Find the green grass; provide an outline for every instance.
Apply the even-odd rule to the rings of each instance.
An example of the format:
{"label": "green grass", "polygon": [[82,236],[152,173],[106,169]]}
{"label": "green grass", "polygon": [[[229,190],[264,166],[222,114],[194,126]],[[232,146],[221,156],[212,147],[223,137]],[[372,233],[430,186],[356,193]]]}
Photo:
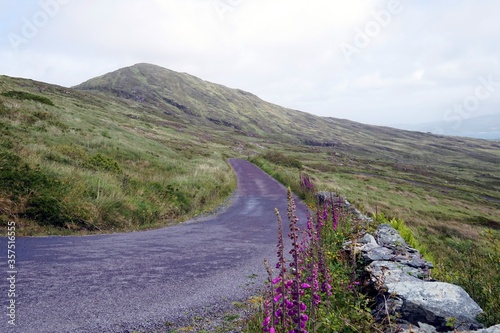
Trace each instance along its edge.
{"label": "green grass", "polygon": [[[223,202],[235,187],[235,178],[226,160],[228,148],[219,144],[199,141],[194,130],[178,131],[161,123],[155,116],[132,110],[115,100],[92,98],[77,92],[62,95],[52,85],[43,90],[48,97],[32,98],[32,93],[14,94],[18,81],[2,79],[2,84],[12,90],[0,95],[0,198],[1,204],[0,223],[4,224],[13,219],[18,219],[20,235],[108,232],[143,229],[176,223],[213,209]],[[39,103],[46,98],[56,103]],[[22,88],[29,90],[30,86],[25,84]]]}
{"label": "green grass", "polygon": [[2,96],[19,99],[20,100],[30,100],[39,102],[47,105],[54,106],[54,104],[49,98],[33,94],[27,92],[19,91],[8,91],[2,93]]}
{"label": "green grass", "polygon": [[[299,148],[290,148],[285,154],[302,162],[304,171],[313,179],[318,189],[337,192],[346,197],[366,214],[375,216],[379,222],[390,223],[400,231],[410,245],[420,250],[436,267],[433,271],[434,278],[462,286],[485,311],[480,320],[487,325],[493,325],[500,322],[499,312],[500,283],[497,277],[500,270],[500,237],[498,217],[500,213],[500,205],[494,200],[484,199],[473,193],[481,193],[483,184],[473,183],[450,184],[442,181],[449,176],[445,168],[440,168],[439,164],[429,166],[436,170],[425,178],[425,183],[417,181],[419,174],[410,168],[395,172],[395,167],[389,163],[347,158],[331,161],[328,147],[323,149],[321,154],[317,151],[308,153]],[[286,186],[298,189],[299,169],[273,163],[265,158],[265,154],[249,159]],[[475,173],[474,169],[462,167],[463,177]]]}

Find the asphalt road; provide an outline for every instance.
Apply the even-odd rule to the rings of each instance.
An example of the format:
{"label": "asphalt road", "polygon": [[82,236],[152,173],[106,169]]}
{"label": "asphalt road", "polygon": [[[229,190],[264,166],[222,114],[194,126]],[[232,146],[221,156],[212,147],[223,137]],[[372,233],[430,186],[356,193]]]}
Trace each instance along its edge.
{"label": "asphalt road", "polygon": [[[159,327],[167,321],[175,323],[195,314],[201,315],[205,312],[224,307],[234,301],[241,301],[266,279],[263,258],[267,257],[273,264],[276,260],[277,223],[274,213],[275,206],[279,209],[286,225],[286,189],[255,166],[246,161],[233,159],[231,163],[238,178],[238,186],[230,205],[219,214],[201,221],[191,221],[175,226],[151,231],[80,237],[28,237],[15,239],[15,291],[16,297],[9,297],[10,286],[7,259],[7,238],[0,238],[0,305],[0,332],[40,333],[49,332],[128,332],[141,327]],[[9,324],[9,300],[15,300],[15,327]],[[305,222],[306,208],[298,204],[298,216]]]}

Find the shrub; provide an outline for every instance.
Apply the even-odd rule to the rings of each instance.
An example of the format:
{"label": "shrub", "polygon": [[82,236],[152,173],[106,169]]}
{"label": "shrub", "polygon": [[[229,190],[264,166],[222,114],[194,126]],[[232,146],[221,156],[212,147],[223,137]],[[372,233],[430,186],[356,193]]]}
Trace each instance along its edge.
{"label": "shrub", "polygon": [[64,227],[66,223],[72,220],[67,216],[65,208],[60,199],[54,197],[48,192],[43,192],[29,198],[25,211],[23,215],[28,218],[37,221],[38,224],[46,226]]}
{"label": "shrub", "polygon": [[268,152],[262,156],[264,158],[271,162],[275,164],[280,165],[287,167],[297,168],[297,169],[301,170],[303,166],[301,162],[297,159],[292,157],[287,156],[282,153],[274,151],[270,152]]}
{"label": "shrub", "polygon": [[56,147],[56,150],[70,159],[71,163],[71,164],[79,166],[84,165],[88,163],[89,157],[88,153],[82,148],[75,145],[61,145]]}
{"label": "shrub", "polygon": [[22,163],[20,157],[8,151],[0,151],[0,189],[18,195],[24,195],[35,192],[39,189],[53,188],[59,186],[58,181],[54,178],[49,176],[39,168],[34,168],[25,163]]}
{"label": "shrub", "polygon": [[27,92],[17,91],[10,91],[0,94],[4,96],[21,100],[30,100],[39,102],[47,105],[54,106],[56,105],[49,99],[49,98],[33,94]]}
{"label": "shrub", "polygon": [[117,173],[121,172],[121,169],[117,161],[104,155],[100,153],[97,154],[93,156],[92,156],[88,159],[87,164],[92,168],[93,168],[97,170],[107,171],[115,173]]}
{"label": "shrub", "polygon": [[67,210],[63,202],[65,190],[63,184],[54,176],[47,173],[39,167],[34,167],[22,162],[20,157],[8,151],[0,151],[0,191],[4,193],[13,200],[22,203],[17,208],[19,216],[27,218],[37,222],[38,224],[46,226],[50,225],[58,227],[62,227],[70,220],[67,213]]}

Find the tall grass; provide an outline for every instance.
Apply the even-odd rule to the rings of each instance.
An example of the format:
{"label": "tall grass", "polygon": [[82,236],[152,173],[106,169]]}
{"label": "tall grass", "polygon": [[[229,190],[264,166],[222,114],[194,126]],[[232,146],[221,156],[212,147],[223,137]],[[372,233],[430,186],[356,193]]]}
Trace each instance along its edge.
{"label": "tall grass", "polygon": [[167,127],[155,125],[153,115],[145,121],[138,117],[127,117],[129,109],[116,105],[97,108],[91,104],[83,105],[81,99],[63,99],[58,95],[49,97],[52,103],[44,103],[46,97],[26,92],[17,94],[8,92],[0,96],[0,196],[2,203],[0,214],[0,225],[14,219],[18,221],[20,235],[28,235],[49,233],[63,234],[71,232],[109,232],[156,227],[175,223],[215,208],[235,189],[236,181],[222,149],[209,143],[200,144],[192,134],[172,131]]}
{"label": "tall grass", "polygon": [[[352,203],[375,217],[378,222],[390,223],[397,229],[411,246],[417,248],[435,267],[431,275],[436,279],[462,286],[482,308],[485,312],[480,317],[481,322],[487,326],[500,323],[500,302],[500,281],[497,276],[500,271],[500,248],[499,233],[491,219],[485,219],[492,228],[485,227],[474,222],[485,220],[480,218],[471,218],[471,214],[478,215],[484,211],[486,215],[497,212],[491,202],[487,207],[485,201],[470,199],[466,202],[461,199],[450,200],[454,193],[441,192],[437,190],[430,191],[413,184],[409,186],[397,181],[395,185],[388,181],[364,175],[356,176],[341,170],[334,174],[331,167],[320,170],[310,167],[318,158],[318,154],[307,155],[301,152],[303,169],[314,182],[316,187],[345,193]],[[275,164],[261,156],[250,159],[275,178],[294,189],[299,187],[298,169]],[[396,218],[387,218],[381,211]],[[300,155],[295,152],[289,151],[290,155]]]}

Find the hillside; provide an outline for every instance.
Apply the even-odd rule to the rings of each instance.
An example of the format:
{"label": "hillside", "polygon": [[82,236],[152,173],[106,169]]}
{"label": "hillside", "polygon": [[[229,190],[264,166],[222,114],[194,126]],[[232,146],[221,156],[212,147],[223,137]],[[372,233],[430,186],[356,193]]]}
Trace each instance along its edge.
{"label": "hillside", "polygon": [[[404,219],[416,237],[434,257],[437,278],[462,285],[491,314],[499,313],[497,302],[500,286],[495,278],[500,270],[500,166],[500,143],[483,140],[441,136],[362,124],[346,120],[320,117],[268,103],[250,93],[201,80],[188,74],[174,72],[154,65],[138,64],[92,79],[71,89],[30,80],[0,76],[0,224],[4,226],[14,219],[19,235],[64,234],[127,231],[167,226],[210,211],[224,202],[235,188],[236,180],[227,162],[228,157],[248,158],[279,180],[300,193],[299,174],[310,176],[318,189],[339,192],[366,214],[376,213]],[[479,273],[486,278],[479,282],[473,277]]]}
{"label": "hillside", "polygon": [[28,80],[1,76],[0,81],[0,222],[5,225],[10,220],[17,220],[19,235],[132,230],[168,225],[214,208],[223,202],[235,186],[235,180],[225,160],[227,145],[215,142],[205,143],[188,127],[130,108],[127,103],[119,99]]}
{"label": "hillside", "polygon": [[[394,129],[386,127],[366,125],[346,120],[321,117],[281,107],[264,101],[250,93],[205,81],[185,73],[179,73],[149,64],[137,64],[90,80],[73,88],[80,90],[98,92],[103,95],[123,98],[132,109],[149,113],[173,122],[207,127],[216,132],[222,131],[232,142],[244,145],[249,143],[274,142],[309,147],[325,147],[339,156],[354,157],[366,161],[365,171],[375,173],[379,171],[376,164],[392,165],[396,170],[409,171],[413,181],[427,182],[428,175],[439,169],[439,173],[446,170],[442,185],[449,183],[474,182],[490,195],[497,198],[500,191],[500,184],[498,176],[498,165],[500,161],[499,144],[477,140],[440,136]],[[462,168],[479,171],[471,178],[459,173]],[[482,180],[487,182],[487,187],[480,184]],[[461,167],[457,168],[457,159]],[[412,169],[420,170],[412,173]]]}
{"label": "hillside", "polygon": [[497,149],[498,145],[471,140],[431,135],[385,127],[365,125],[347,120],[316,116],[300,111],[288,109],[264,101],[250,93],[205,81],[185,73],[179,73],[150,64],[137,64],[87,81],[73,88],[80,90],[98,92],[107,96],[121,97],[128,102],[131,108],[155,114],[180,123],[207,126],[216,130],[228,131],[243,136],[309,146],[335,147],[339,151],[378,157],[383,156],[390,160],[402,162],[409,161],[417,161],[422,164],[435,162],[438,156],[447,155],[450,151],[490,162],[499,162],[498,155],[475,150],[480,146],[486,150],[490,148]]}

